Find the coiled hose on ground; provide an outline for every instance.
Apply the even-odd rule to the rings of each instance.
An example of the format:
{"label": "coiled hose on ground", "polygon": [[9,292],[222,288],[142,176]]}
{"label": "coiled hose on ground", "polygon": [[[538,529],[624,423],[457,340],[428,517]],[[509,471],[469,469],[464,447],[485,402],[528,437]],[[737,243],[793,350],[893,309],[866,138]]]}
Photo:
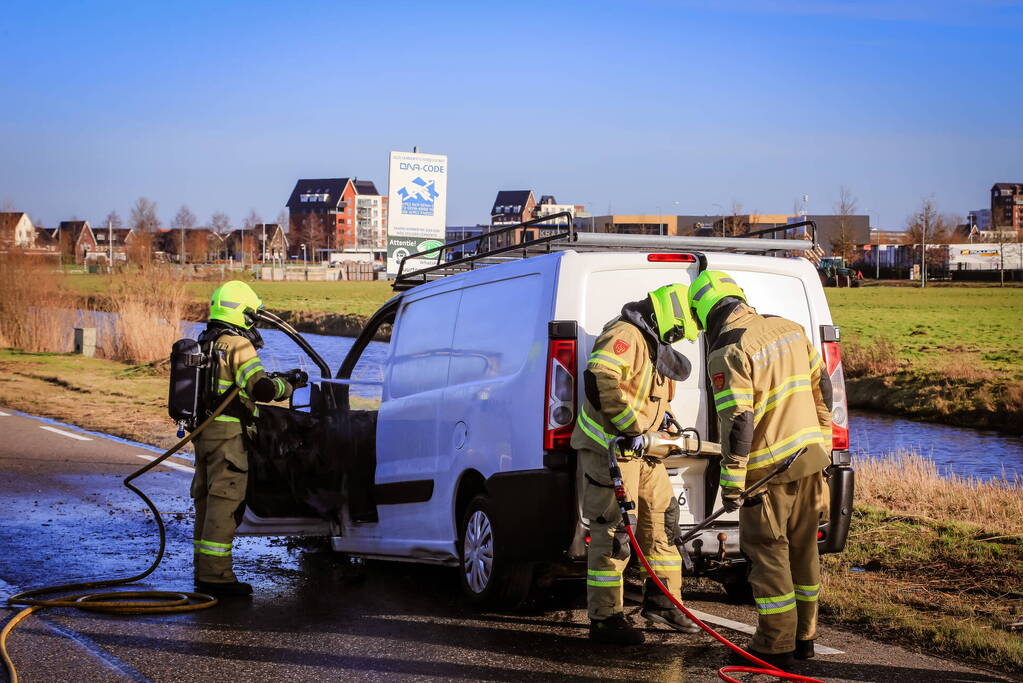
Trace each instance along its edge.
{"label": "coiled hose on ground", "polygon": [[117,615],[147,615],[163,613],[182,613],[211,608],[219,602],[215,597],[202,593],[182,591],[119,591],[92,593],[79,593],[51,599],[41,599],[35,596],[79,590],[92,590],[136,583],[147,577],[158,567],[164,556],[166,543],[166,530],[161,515],[152,500],[131,482],[159,465],[190,442],[220,415],[241,389],[236,386],[199,426],[154,460],[128,475],[122,483],[145,502],[156,521],[159,534],[159,549],[151,565],[140,573],[126,578],[78,582],[30,589],[9,597],[6,601],[8,607],[27,606],[11,619],[0,632],[0,654],[11,683],[18,683],[19,679],[16,669],[7,649],[7,637],[17,625],[33,613],[48,607],[66,607]]}

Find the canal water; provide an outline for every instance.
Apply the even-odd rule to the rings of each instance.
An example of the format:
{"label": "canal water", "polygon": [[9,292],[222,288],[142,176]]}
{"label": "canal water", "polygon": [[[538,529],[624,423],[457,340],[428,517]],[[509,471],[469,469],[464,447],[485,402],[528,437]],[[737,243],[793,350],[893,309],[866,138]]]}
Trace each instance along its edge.
{"label": "canal water", "polygon": [[999,432],[915,421],[871,411],[852,410],[849,417],[851,450],[856,454],[879,456],[901,451],[914,452],[933,460],[942,474],[953,472],[960,475],[984,479],[1005,475],[1010,481],[1017,475],[1023,476],[1023,437],[1004,434]]}
{"label": "canal water", "polygon": [[[914,452],[933,460],[942,474],[952,473],[984,479],[1005,475],[1011,480],[1018,475],[1023,477],[1023,437],[1003,434],[998,432],[914,421],[869,411],[852,410],[849,417],[851,448],[855,455],[881,456],[898,452]],[[314,378],[319,377],[319,371],[306,355],[284,334],[275,330],[260,330],[266,344],[260,353],[268,370],[304,369]],[[335,372],[354,342],[354,338],[309,334],[302,335]],[[353,375],[353,379],[382,382],[382,366],[388,346],[384,343],[371,342]],[[358,383],[350,389],[353,395],[373,399],[380,399],[380,387]],[[186,322],[181,324],[185,335],[197,336],[204,325]],[[109,314],[91,313],[93,325],[109,325]],[[298,396],[295,403],[305,404],[304,396]]]}

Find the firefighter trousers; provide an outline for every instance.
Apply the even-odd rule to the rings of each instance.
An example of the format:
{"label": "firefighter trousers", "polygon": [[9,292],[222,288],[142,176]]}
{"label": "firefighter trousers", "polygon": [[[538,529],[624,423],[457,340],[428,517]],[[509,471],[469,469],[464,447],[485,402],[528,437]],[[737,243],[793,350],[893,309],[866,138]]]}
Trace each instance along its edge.
{"label": "firefighter trousers", "polygon": [[[623,573],[630,555],[629,542],[610,480],[607,453],[585,449],[579,451],[579,476],[583,515],[589,520],[590,540],[587,556],[587,600],[588,614],[591,619],[604,619],[623,612]],[[618,460],[628,496],[637,506],[630,514],[637,518],[633,525],[640,546],[658,577],[665,583],[674,597],[680,597],[682,561],[665,528],[665,513],[673,503],[673,490],[663,463],[636,458]]]}
{"label": "firefighter trousers", "polygon": [[248,473],[248,460],[240,427],[235,433],[220,431],[208,436],[204,433],[195,440],[195,472],[191,487],[191,495],[195,503],[194,556],[195,578],[200,581],[214,583],[229,583],[237,580],[232,568],[232,542],[243,512]]}
{"label": "firefighter trousers", "polygon": [[765,653],[785,653],[795,650],[795,640],[815,639],[820,580],[817,534],[818,524],[827,517],[827,486],[821,471],[791,482],[769,485],[757,504],[743,506],[740,510],[740,546],[751,562],[750,579],[758,613],[758,626],[751,642],[752,648]]}

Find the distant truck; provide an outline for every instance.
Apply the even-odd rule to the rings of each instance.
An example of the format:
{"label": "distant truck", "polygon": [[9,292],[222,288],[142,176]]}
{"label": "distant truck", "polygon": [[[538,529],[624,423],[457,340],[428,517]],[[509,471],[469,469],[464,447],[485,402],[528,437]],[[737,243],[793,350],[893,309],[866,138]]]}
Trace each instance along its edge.
{"label": "distant truck", "polygon": [[843,257],[827,257],[821,259],[817,267],[823,286],[846,287],[857,287],[861,285],[863,279],[861,274],[846,265]]}

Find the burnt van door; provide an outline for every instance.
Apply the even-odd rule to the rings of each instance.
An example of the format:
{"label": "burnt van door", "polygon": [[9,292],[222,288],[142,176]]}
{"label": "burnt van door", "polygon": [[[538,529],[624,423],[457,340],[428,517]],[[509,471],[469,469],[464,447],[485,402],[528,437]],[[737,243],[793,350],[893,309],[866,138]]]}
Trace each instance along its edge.
{"label": "burnt van door", "polygon": [[[255,429],[248,432],[249,478],[245,511],[239,533],[253,535],[331,535],[339,533],[347,504],[346,491],[372,490],[374,462],[376,413],[373,398],[367,398],[365,389],[311,378],[309,400],[297,400],[292,407],[261,405]],[[353,346],[338,372],[338,377],[350,377],[361,361],[374,354],[380,355],[379,349],[366,350],[372,340],[388,333],[393,309],[388,320],[386,306],[372,320]],[[353,472],[352,459],[356,457],[370,465]],[[350,480],[363,472],[358,483]],[[362,508],[373,505],[371,500],[362,504]]]}
{"label": "burnt van door", "polygon": [[330,535],[332,526],[331,521],[339,516],[343,502],[341,496],[342,472],[324,456],[321,435],[324,421],[323,416],[280,406],[259,405],[259,414],[254,427],[246,430],[249,472],[245,512],[238,533],[250,535]]}

